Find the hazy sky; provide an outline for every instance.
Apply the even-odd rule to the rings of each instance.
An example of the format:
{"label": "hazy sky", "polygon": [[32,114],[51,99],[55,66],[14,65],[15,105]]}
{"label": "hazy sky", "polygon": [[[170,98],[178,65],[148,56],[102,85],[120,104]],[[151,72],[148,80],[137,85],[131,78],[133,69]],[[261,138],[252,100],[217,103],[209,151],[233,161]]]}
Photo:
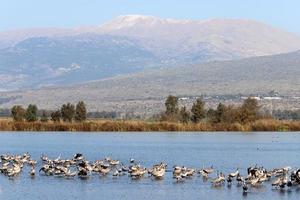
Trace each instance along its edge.
{"label": "hazy sky", "polygon": [[242,18],[253,19],[300,34],[300,0],[0,0],[0,30],[6,30],[30,27],[74,27],[84,25],[95,25],[100,24],[119,15],[134,14],[138,14],[158,16],[166,18],[189,19],[202,19],[219,17],[226,18]]}

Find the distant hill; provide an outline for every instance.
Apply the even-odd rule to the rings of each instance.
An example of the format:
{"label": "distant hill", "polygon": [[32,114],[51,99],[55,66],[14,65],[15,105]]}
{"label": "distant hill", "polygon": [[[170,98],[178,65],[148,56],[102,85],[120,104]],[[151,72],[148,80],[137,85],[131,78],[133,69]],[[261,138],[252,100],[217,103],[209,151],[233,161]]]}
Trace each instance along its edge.
{"label": "distant hill", "polygon": [[149,66],[149,63],[157,63],[158,61],[153,54],[139,45],[135,40],[117,36],[99,35],[89,34],[75,36],[51,38],[45,37],[38,37],[27,39],[10,48],[0,50],[0,71],[3,78],[0,82],[0,89],[19,89],[37,88],[45,86],[62,85],[68,85],[76,83],[83,82],[126,73],[134,72]]}
{"label": "distant hill", "polygon": [[158,69],[162,67],[173,68],[174,66],[187,65],[219,60],[229,60],[291,52],[300,49],[300,37],[278,29],[252,20],[224,19],[196,20],[185,20],[163,19],[157,17],[133,15],[119,17],[100,26],[80,27],[72,29],[43,28],[0,32],[0,91],[11,90],[35,89],[47,86],[63,86],[75,84],[141,71],[148,69]]}
{"label": "distant hill", "polygon": [[92,110],[103,109],[107,109],[112,110],[120,104],[124,105],[127,101],[132,103],[131,107],[135,107],[141,109],[151,109],[135,102],[136,100],[140,103],[144,101],[148,103],[163,99],[170,94],[184,96],[199,96],[203,94],[213,95],[236,94],[240,93],[246,95],[267,93],[274,89],[282,95],[295,96],[300,96],[300,51],[292,53],[244,59],[233,61],[215,61],[201,64],[180,66],[181,67],[155,69],[106,79],[70,87],[54,88],[48,88],[37,90],[30,90],[22,92],[2,93],[1,96],[7,100],[2,103],[1,107],[9,107],[15,104],[20,104],[35,103],[42,107],[49,108],[55,108],[65,102],[75,102],[81,100],[85,100]]}

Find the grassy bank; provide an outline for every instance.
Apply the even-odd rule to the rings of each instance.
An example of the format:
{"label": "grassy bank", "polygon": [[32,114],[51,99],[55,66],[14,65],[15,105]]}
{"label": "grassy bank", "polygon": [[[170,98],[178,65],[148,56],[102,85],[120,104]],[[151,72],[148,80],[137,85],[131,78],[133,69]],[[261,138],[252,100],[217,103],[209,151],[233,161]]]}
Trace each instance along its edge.
{"label": "grassy bank", "polygon": [[192,123],[185,124],[181,123],[163,122],[130,121],[125,121],[121,120],[117,121],[111,120],[89,120],[85,122],[81,122],[67,123],[63,122],[59,123],[47,122],[16,122],[10,119],[0,119],[0,131],[75,131],[84,131],[88,132],[95,131],[137,131],[135,132],[143,131],[147,132],[154,131],[300,131],[300,121],[293,121],[265,120],[258,120],[254,122],[247,124],[238,124],[240,123],[226,124],[222,123],[216,124],[206,123],[204,122],[196,124]]}

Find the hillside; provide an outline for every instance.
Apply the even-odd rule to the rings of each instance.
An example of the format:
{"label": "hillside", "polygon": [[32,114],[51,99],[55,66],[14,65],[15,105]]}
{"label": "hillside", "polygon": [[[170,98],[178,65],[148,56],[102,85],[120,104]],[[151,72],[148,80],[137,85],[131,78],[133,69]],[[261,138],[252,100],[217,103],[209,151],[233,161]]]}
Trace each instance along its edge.
{"label": "hillside", "polygon": [[199,96],[203,94],[212,95],[238,94],[240,93],[244,95],[269,93],[272,89],[278,92],[282,95],[291,96],[300,96],[300,52],[298,51],[293,53],[270,56],[251,58],[233,61],[216,61],[202,64],[182,66],[173,68],[164,68],[140,72],[92,82],[71,87],[53,88],[46,88],[38,90],[31,90],[20,92],[2,93],[1,97],[7,101],[2,101],[1,107],[10,107],[15,104],[21,104],[34,103],[44,108],[55,108],[65,102],[75,102],[81,100],[87,101],[90,110],[112,110],[117,109],[130,110],[139,109],[147,112],[154,108],[148,107],[162,101],[169,94],[184,96]]}
{"label": "hillside", "polygon": [[99,26],[81,27],[71,29],[43,28],[0,32],[0,91],[6,91],[30,89],[36,89],[47,86],[65,86],[75,84],[137,72],[149,69],[158,69],[162,67],[170,68],[219,60],[229,60],[291,52],[300,49],[300,37],[284,31],[252,20],[232,19],[186,20],[162,19],[157,17],[133,15],[119,17]]}
{"label": "hillside", "polygon": [[[299,50],[300,38],[295,35],[253,20],[241,19],[217,19],[195,20],[186,20],[164,19],[150,16],[130,15],[125,16],[120,16],[110,22],[104,24],[96,29],[97,33],[102,33],[114,35],[119,35],[139,38],[146,48],[155,52],[160,56],[176,59],[178,55],[187,61],[212,60],[215,54],[219,55],[223,59],[227,59],[241,57],[249,57],[278,54]],[[204,53],[204,56],[200,55]]]}
{"label": "hillside", "polygon": [[100,35],[90,34],[52,38],[45,37],[33,38],[27,39],[10,48],[0,50],[0,69],[2,81],[0,83],[0,89],[14,90],[20,88],[22,89],[35,88],[46,86],[71,84],[88,81],[105,77],[137,71],[150,65],[147,63],[156,63],[158,62],[154,55],[139,45],[135,40],[117,36]]}

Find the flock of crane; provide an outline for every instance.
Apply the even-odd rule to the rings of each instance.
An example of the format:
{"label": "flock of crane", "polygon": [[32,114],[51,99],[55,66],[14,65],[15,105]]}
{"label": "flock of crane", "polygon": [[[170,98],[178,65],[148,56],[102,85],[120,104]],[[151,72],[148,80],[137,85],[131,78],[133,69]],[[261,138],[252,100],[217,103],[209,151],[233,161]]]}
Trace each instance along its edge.
{"label": "flock of crane", "polygon": [[[205,180],[211,180],[212,187],[220,187],[226,184],[230,185],[235,181],[243,188],[243,192],[247,193],[251,187],[257,187],[267,182],[272,182],[272,186],[279,189],[295,187],[296,186],[300,186],[300,169],[292,170],[291,167],[285,167],[268,170],[262,167],[255,166],[247,168],[247,175],[243,177],[240,173],[238,168],[234,173],[229,173],[227,176],[221,172],[217,171],[212,167],[207,168],[197,169],[178,166],[174,166],[171,171],[167,169],[167,164],[165,163],[156,164],[150,168],[143,167],[133,159],[130,159],[128,166],[125,165],[118,160],[114,160],[108,157],[104,159],[91,162],[85,159],[83,155],[79,153],[75,154],[72,159],[62,159],[59,157],[55,159],[51,159],[44,155],[40,157],[42,162],[40,169],[36,172],[37,161],[32,159],[29,153],[26,153],[22,155],[1,155],[0,166],[0,173],[10,177],[18,176],[23,170],[24,166],[30,166],[29,176],[34,177],[39,173],[48,176],[56,176],[70,178],[77,176],[81,178],[87,178],[93,174],[100,174],[104,176],[109,175],[116,177],[123,175],[127,175],[133,179],[139,179],[147,175],[156,179],[162,179],[165,175],[166,172],[172,172],[174,181],[181,182],[198,174]],[[211,177],[215,172],[217,176],[214,178]]]}

